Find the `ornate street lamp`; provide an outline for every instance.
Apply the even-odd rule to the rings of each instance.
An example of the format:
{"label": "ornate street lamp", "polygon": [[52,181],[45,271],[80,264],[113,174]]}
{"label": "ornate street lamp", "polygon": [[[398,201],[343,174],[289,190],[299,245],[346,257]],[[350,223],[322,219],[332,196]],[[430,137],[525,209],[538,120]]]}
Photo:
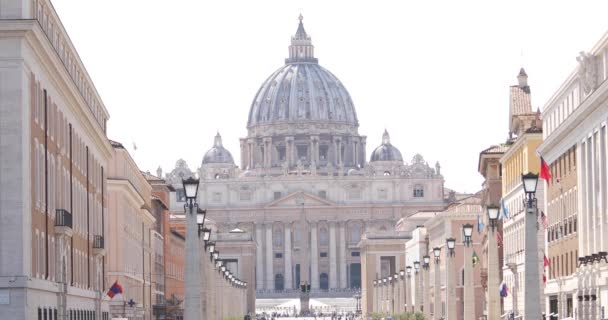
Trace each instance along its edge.
{"label": "ornate street lamp", "polygon": [[412,271],[412,266],[407,266],[406,268],[406,272],[409,279],[410,278]]}
{"label": "ornate street lamp", "polygon": [[205,243],[205,249],[208,250],[209,253],[213,253],[215,250],[215,242],[212,242],[210,241]]}
{"label": "ornate street lamp", "polygon": [[219,251],[215,251],[212,253],[210,253],[210,259],[211,261],[216,260],[219,258]]}
{"label": "ornate street lamp", "polygon": [[[185,269],[186,273],[185,304],[184,316],[188,319],[200,319],[201,287],[200,258],[200,246],[197,239],[200,235],[202,227],[201,224],[204,224],[204,210],[200,210],[196,202],[197,194],[199,186],[199,180],[193,177],[190,177],[186,179],[182,179],[182,183],[186,199],[184,207],[186,214],[186,264]],[[199,221],[199,211],[203,212],[202,221]],[[198,232],[197,237],[193,235]]]}
{"label": "ornate street lamp", "polygon": [[439,247],[435,247],[433,248],[433,252],[435,259],[435,263],[438,264],[440,260],[441,250],[441,248]]}
{"label": "ornate street lamp", "polygon": [[414,261],[414,265],[415,273],[419,273],[418,272],[420,268],[420,262],[418,261]]}
{"label": "ornate street lamp", "polygon": [[405,275],[405,269],[404,271],[403,269],[399,271],[400,277],[403,279]]}
{"label": "ornate street lamp", "polygon": [[202,231],[203,236],[203,240],[205,241],[209,241],[210,239],[211,233],[211,229],[209,228],[202,228],[201,233]]}
{"label": "ornate street lamp", "polygon": [[464,243],[468,246],[470,246],[472,234],[473,232],[473,225],[468,223],[463,225],[463,227]]}
{"label": "ornate street lamp", "polygon": [[203,240],[204,238],[204,226],[206,214],[206,210],[202,210],[197,208],[197,218],[198,232],[199,238],[203,233]]}
{"label": "ornate street lamp", "polygon": [[486,207],[487,213],[489,219],[491,230],[494,231],[497,224],[500,208],[497,206],[491,205]]}
{"label": "ornate street lamp", "polygon": [[446,239],[446,245],[448,249],[449,253],[449,255],[453,257],[455,254],[455,249],[456,239],[452,237]]}
{"label": "ornate street lamp", "polygon": [[425,270],[429,268],[430,260],[430,256],[426,255],[424,256],[423,257],[423,269],[425,269]]}

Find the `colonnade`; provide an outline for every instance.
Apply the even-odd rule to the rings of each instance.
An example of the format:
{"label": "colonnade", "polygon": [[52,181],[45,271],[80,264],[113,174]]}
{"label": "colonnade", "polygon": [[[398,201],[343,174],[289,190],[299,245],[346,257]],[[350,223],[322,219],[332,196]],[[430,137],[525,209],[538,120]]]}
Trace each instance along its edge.
{"label": "colonnade", "polygon": [[[311,285],[312,289],[322,289],[321,274],[327,274],[328,284],[328,289],[341,289],[349,287],[348,278],[349,267],[347,252],[348,252],[347,229],[345,221],[327,221],[327,239],[321,239],[320,221],[307,222],[310,233],[309,241],[300,229],[299,222],[266,222],[255,224],[255,235],[258,248],[256,252],[256,289],[275,290],[275,276],[282,275],[284,290],[298,289],[295,283],[297,279],[296,265],[302,266],[309,265],[311,278],[307,280]],[[300,252],[309,252],[308,261],[304,262],[301,257],[294,253],[295,247]],[[306,272],[300,269],[300,280],[304,282],[303,276]],[[278,234],[282,237],[278,242],[275,238]],[[319,260],[327,258],[327,263]],[[282,229],[281,233],[275,232]]]}

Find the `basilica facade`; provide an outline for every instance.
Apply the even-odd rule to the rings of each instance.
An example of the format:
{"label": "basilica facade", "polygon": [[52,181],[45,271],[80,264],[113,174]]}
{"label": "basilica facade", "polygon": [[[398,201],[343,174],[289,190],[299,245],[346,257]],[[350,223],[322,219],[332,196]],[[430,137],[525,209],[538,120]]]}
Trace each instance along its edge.
{"label": "basilica facade", "polygon": [[[205,153],[200,168],[190,169],[184,160],[179,160],[173,170],[165,175],[176,187],[172,201],[175,211],[183,210],[182,178],[196,174],[200,179],[198,203],[207,213],[219,233],[236,232],[246,234],[256,243],[254,279],[241,278],[255,285],[258,297],[271,293],[292,291],[305,282],[310,283],[314,292],[338,292],[361,288],[361,264],[359,243],[363,233],[394,230],[398,220],[419,211],[444,209],[447,202],[440,165],[430,166],[421,155],[415,153],[409,162],[404,160],[400,151],[393,144],[387,131],[378,135],[377,144],[370,157],[366,156],[367,138],[358,132],[359,122],[353,102],[348,92],[338,78],[318,63],[310,37],[305,30],[300,16],[299,26],[289,45],[289,55],[284,64],[264,81],[252,102],[247,123],[247,136],[240,139],[240,163],[236,164],[230,151],[224,148],[220,134],[215,135],[212,147]],[[230,258],[236,261],[235,271],[238,277],[247,266],[239,262],[244,258],[237,255]]]}

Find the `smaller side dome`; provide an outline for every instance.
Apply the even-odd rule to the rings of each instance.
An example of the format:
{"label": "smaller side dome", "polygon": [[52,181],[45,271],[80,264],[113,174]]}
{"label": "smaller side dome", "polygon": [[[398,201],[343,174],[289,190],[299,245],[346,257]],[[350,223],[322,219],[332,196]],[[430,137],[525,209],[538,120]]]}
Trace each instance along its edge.
{"label": "smaller side dome", "polygon": [[400,151],[394,146],[390,142],[390,137],[386,129],[385,130],[382,139],[382,144],[379,146],[372,152],[370,162],[381,161],[396,161],[403,162],[402,156]]}
{"label": "smaller side dome", "polygon": [[202,165],[210,164],[230,164],[234,165],[234,161],[232,155],[228,150],[223,147],[221,137],[218,131],[215,137],[214,143],[213,147],[206,152],[203,158]]}

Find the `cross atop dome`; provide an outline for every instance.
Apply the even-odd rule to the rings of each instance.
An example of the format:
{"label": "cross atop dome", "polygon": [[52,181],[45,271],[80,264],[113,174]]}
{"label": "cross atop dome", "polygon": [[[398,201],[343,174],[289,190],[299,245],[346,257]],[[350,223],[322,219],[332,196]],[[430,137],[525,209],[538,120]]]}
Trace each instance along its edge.
{"label": "cross atop dome", "polygon": [[316,63],[319,61],[314,56],[314,46],[312,45],[311,38],[306,32],[303,25],[303,17],[301,13],[298,18],[299,22],[298,28],[295,35],[291,39],[291,44],[289,47],[289,58],[286,59],[286,64],[301,63]]}

